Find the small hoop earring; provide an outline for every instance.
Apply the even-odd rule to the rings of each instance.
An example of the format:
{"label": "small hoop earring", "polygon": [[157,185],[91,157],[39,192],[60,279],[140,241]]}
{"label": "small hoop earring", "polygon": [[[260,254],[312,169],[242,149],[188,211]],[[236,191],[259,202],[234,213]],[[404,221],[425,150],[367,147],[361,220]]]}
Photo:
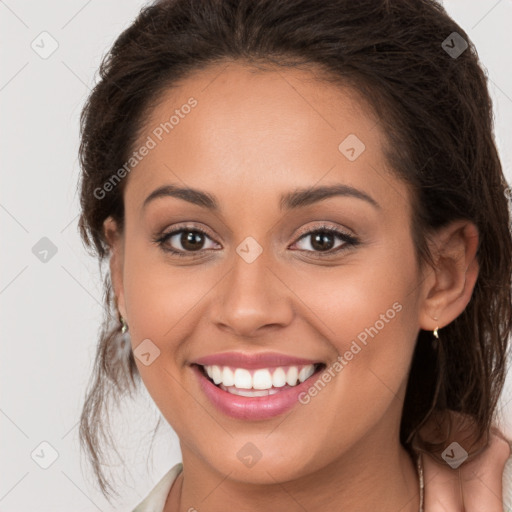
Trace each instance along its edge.
{"label": "small hoop earring", "polygon": [[[437,352],[439,343],[439,336],[438,331],[439,327],[437,324],[436,327],[433,331],[432,349]],[[438,318],[437,317],[433,317],[435,321],[436,320],[437,322]]]}
{"label": "small hoop earring", "polygon": [[120,316],[121,327],[121,331],[123,334],[128,330],[128,326],[126,322],[122,316]]}

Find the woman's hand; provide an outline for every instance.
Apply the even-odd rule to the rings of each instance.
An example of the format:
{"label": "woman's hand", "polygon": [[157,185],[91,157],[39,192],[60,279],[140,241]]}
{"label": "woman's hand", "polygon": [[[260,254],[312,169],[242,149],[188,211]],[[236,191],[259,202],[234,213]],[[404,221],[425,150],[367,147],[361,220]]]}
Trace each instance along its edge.
{"label": "woman's hand", "polygon": [[505,464],[511,453],[511,447],[497,428],[492,428],[490,440],[488,448],[471,461],[463,464],[458,469],[453,469],[447,464],[442,465],[426,453],[422,453],[424,469],[425,495],[425,512],[503,512],[505,506],[511,507],[512,503],[503,503],[503,491],[502,480]]}

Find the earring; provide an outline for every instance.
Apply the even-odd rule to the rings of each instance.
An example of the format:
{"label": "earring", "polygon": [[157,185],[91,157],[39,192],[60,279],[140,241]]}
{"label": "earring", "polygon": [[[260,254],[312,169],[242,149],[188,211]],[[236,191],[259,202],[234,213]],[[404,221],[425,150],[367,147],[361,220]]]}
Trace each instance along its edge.
{"label": "earring", "polygon": [[[433,333],[432,348],[437,351],[438,345],[439,336],[438,331],[439,327],[438,324],[434,330],[433,329]],[[439,319],[436,317],[433,319],[437,321]]]}
{"label": "earring", "polygon": [[438,326],[435,326],[437,327],[433,330],[432,349],[435,351],[437,351],[439,345],[439,341]]}
{"label": "earring", "polygon": [[[439,339],[438,330],[439,327],[437,325],[436,327],[433,331],[433,336],[437,339]],[[433,317],[433,319],[437,321],[438,319],[437,317]]]}
{"label": "earring", "polygon": [[126,322],[122,316],[120,316],[121,327],[121,331],[123,334],[128,330],[128,326]]}

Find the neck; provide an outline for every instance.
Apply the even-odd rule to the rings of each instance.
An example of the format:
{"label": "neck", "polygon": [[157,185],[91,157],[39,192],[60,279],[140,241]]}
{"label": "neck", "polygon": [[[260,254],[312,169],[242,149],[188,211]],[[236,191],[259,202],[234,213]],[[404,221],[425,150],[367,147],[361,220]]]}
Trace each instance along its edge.
{"label": "neck", "polygon": [[382,512],[419,512],[419,486],[417,472],[414,461],[398,441],[391,443],[382,451],[382,445],[377,449],[373,445],[366,449],[356,447],[329,465],[294,480],[261,485],[237,481],[219,473],[187,451],[183,452],[183,471],[175,482],[165,505],[164,512],[189,512],[195,510],[210,512],[221,510],[242,510],[250,512],[260,512],[267,509],[274,510],[278,509],[314,512],[378,510]]}

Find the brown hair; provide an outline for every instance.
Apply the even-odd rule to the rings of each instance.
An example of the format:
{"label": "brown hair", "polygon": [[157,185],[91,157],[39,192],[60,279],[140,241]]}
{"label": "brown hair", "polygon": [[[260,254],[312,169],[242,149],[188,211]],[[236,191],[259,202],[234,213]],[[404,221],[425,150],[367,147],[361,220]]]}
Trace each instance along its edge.
{"label": "brown hair", "polygon": [[[477,53],[467,34],[448,15],[442,6],[432,0],[223,0],[163,0],[144,8],[130,27],[120,35],[100,66],[100,77],[83,110],[81,120],[81,213],[79,228],[86,246],[98,256],[100,265],[109,253],[102,229],[103,221],[111,214],[122,228],[124,179],[103,198],[98,191],[129,158],[147,114],[161,93],[187,76],[212,64],[236,61],[244,65],[307,66],[321,71],[323,79],[355,88],[377,115],[387,138],[386,156],[397,176],[409,184],[413,193],[413,238],[420,261],[431,262],[427,246],[428,234],[454,220],[467,218],[478,227],[480,238],[477,255],[480,271],[471,300],[463,313],[443,329],[438,349],[432,348],[430,332],[420,331],[413,358],[401,424],[401,443],[410,449],[413,439],[416,447],[434,453],[446,440],[436,444],[419,437],[419,428],[440,411],[455,410],[473,419],[478,440],[488,433],[504,381],[508,337],[512,329],[511,281],[512,267],[512,244],[507,189],[494,139],[492,105],[484,72],[480,66]],[[113,444],[107,423],[110,398],[116,401],[139,386],[140,379],[130,346],[121,334],[109,274],[104,277],[106,316],[99,339],[94,369],[81,416],[80,435],[105,497],[113,489],[102,472],[103,444]],[[453,37],[464,39],[469,46],[457,56],[446,51],[456,46]]]}

